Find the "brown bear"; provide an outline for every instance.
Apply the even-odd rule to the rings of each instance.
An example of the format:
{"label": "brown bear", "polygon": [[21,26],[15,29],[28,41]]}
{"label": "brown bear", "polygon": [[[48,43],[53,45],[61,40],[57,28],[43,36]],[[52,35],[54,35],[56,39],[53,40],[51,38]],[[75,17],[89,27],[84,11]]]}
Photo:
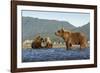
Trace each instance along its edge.
{"label": "brown bear", "polygon": [[45,48],[52,48],[52,46],[53,46],[50,38],[49,37],[45,37],[47,38],[44,38],[41,44],[42,47]]}
{"label": "brown bear", "polygon": [[48,48],[52,48],[52,46],[53,46],[50,38],[48,37],[45,38],[46,46],[44,47]]}
{"label": "brown bear", "polygon": [[65,31],[63,28],[61,29],[56,32],[55,31],[55,35],[63,38],[66,44],[66,48],[68,49],[72,47],[72,45],[80,45],[80,50],[82,48],[86,48],[87,46],[87,39],[85,35],[86,34],[84,34],[80,32],[77,32]]}
{"label": "brown bear", "polygon": [[43,38],[39,36],[37,36],[34,40],[31,45],[32,48],[42,48],[41,43],[43,40]]}

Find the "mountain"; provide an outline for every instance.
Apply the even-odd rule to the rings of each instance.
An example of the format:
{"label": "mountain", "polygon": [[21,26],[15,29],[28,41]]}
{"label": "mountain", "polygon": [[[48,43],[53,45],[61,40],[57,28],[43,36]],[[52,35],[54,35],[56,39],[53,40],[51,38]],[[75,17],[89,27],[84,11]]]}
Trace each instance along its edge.
{"label": "mountain", "polygon": [[90,37],[90,23],[88,23],[80,27],[76,27],[71,24],[66,20],[66,21],[51,20],[46,19],[42,19],[30,17],[22,17],[22,33],[23,39],[22,37],[23,41],[28,39],[32,39],[36,36],[39,35],[43,37],[47,37],[48,36],[54,41],[64,41],[62,39],[54,35],[56,34],[54,34],[58,29],[62,29],[60,28],[64,27],[64,29],[70,30],[74,32],[84,32],[86,35],[89,41]]}
{"label": "mountain", "polygon": [[44,36],[48,36],[55,37],[54,33],[59,29],[61,29],[63,27],[66,29],[71,30],[77,28],[68,22],[66,21],[68,20],[64,21],[53,20],[43,19],[42,19],[30,17],[22,17],[22,32],[23,40],[29,39],[33,39],[34,36],[39,35]]}
{"label": "mountain", "polygon": [[90,39],[90,23],[88,21],[88,23],[80,27],[74,29],[71,31],[77,32],[81,32],[85,33],[89,41]]}

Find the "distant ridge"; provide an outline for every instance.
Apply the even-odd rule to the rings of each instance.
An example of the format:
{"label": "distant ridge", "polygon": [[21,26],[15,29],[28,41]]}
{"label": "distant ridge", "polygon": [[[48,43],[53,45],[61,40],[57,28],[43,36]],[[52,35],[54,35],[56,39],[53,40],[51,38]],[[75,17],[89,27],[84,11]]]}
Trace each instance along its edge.
{"label": "distant ridge", "polygon": [[62,39],[54,35],[56,34],[54,34],[58,29],[62,29],[60,28],[64,27],[64,29],[70,30],[76,32],[84,32],[86,35],[89,41],[90,39],[90,23],[89,22],[86,24],[80,27],[76,27],[71,24],[66,20],[66,21],[51,20],[46,19],[42,19],[30,17],[22,17],[22,33],[23,39],[22,37],[23,41],[29,39],[33,39],[36,35],[40,35],[44,37],[48,36],[54,40],[58,41],[56,40],[60,39],[61,41]]}
{"label": "distant ridge", "polygon": [[54,35],[54,32],[57,31],[57,30],[62,28],[63,27],[66,29],[71,30],[77,28],[68,22],[67,23],[67,18],[66,21],[51,20],[46,19],[42,19],[30,17],[22,17],[22,32],[23,40],[30,39],[31,39],[37,34],[38,34],[42,33],[40,34],[45,33],[43,34],[48,33],[50,33]]}
{"label": "distant ridge", "polygon": [[85,33],[89,41],[90,39],[90,23],[88,21],[88,23],[80,27],[73,29],[72,31],[78,32],[82,32]]}

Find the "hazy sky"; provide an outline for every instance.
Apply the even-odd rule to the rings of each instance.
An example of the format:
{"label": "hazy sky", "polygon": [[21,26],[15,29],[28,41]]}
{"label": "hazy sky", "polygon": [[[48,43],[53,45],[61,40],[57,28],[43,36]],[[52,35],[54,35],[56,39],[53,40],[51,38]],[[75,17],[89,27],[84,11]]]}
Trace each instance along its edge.
{"label": "hazy sky", "polygon": [[55,12],[51,11],[53,12],[49,11],[50,12],[44,11],[24,11],[26,10],[22,11],[22,16],[28,17],[32,17],[36,18],[45,19],[54,20],[67,21],[73,25],[77,27],[82,26],[85,24],[88,24],[86,23],[90,22],[90,14],[88,13],[82,13],[68,12]]}

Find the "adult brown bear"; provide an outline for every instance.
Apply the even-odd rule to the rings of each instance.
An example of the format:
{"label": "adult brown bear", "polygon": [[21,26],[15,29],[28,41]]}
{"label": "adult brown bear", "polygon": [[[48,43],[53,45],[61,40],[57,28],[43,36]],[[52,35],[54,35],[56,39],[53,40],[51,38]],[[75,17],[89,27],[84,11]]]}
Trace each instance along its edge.
{"label": "adult brown bear", "polygon": [[61,29],[56,32],[55,33],[56,36],[59,36],[63,38],[66,44],[66,48],[68,49],[72,47],[72,45],[80,45],[80,50],[82,48],[86,48],[87,46],[87,39],[85,35],[86,34],[84,34],[80,32],[77,32],[65,31],[63,28]]}
{"label": "adult brown bear", "polygon": [[43,38],[39,36],[37,36],[34,40],[31,45],[32,48],[42,48],[41,43],[43,40]]}

